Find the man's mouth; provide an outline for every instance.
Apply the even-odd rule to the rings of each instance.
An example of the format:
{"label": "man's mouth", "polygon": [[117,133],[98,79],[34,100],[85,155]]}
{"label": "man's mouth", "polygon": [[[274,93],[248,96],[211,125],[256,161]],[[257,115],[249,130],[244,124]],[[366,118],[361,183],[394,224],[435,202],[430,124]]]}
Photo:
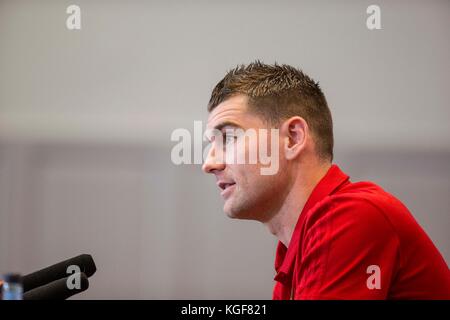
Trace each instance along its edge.
{"label": "man's mouth", "polygon": [[222,191],[221,194],[222,197],[226,197],[234,190],[235,182],[229,182],[219,181],[217,184]]}

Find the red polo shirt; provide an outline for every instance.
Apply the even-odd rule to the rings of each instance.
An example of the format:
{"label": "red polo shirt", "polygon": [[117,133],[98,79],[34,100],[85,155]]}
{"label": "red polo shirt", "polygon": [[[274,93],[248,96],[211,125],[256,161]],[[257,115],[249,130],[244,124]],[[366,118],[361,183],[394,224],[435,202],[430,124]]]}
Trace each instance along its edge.
{"label": "red polo shirt", "polygon": [[288,249],[280,241],[276,253],[275,266],[276,272],[273,299],[450,299],[450,274],[448,266],[435,246],[407,209],[399,200],[376,185],[369,182],[351,183],[347,175],[341,171],[337,165],[333,165],[313,190],[300,215],[296,225]]}

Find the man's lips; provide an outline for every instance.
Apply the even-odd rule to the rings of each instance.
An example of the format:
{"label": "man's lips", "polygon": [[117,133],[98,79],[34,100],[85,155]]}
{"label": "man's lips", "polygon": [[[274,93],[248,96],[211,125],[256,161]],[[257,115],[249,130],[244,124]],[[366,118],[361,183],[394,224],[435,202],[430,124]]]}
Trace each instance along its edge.
{"label": "man's lips", "polygon": [[236,183],[232,181],[218,181],[217,184],[220,189],[222,189],[221,195],[224,197],[226,196],[233,190]]}
{"label": "man's lips", "polygon": [[222,181],[218,181],[217,184],[220,189],[224,190],[228,187],[235,184],[235,182],[229,181],[230,182]]}

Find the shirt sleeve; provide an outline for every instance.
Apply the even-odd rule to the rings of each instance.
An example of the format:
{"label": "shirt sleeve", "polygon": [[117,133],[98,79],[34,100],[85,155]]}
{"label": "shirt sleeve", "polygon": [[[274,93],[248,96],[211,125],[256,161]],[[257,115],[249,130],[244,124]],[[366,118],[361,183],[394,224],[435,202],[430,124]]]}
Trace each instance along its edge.
{"label": "shirt sleeve", "polygon": [[295,274],[297,284],[294,290],[294,299],[386,299],[399,262],[399,242],[395,230],[381,210],[369,200],[361,199],[342,199],[338,201],[329,201],[306,220],[306,233],[301,242]]}

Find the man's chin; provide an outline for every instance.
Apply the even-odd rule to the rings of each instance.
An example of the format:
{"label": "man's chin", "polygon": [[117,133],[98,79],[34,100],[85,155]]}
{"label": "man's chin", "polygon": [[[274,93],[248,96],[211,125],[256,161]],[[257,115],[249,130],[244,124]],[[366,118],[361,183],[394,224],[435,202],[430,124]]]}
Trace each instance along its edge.
{"label": "man's chin", "polygon": [[231,206],[227,206],[227,204],[225,204],[223,210],[228,217],[232,219],[251,220],[255,220],[255,218],[253,217],[247,212],[243,210],[240,210],[236,208],[232,208]]}
{"label": "man's chin", "polygon": [[233,219],[242,219],[241,216],[241,212],[232,207],[228,201],[226,201],[223,208],[224,213],[230,218]]}
{"label": "man's chin", "polygon": [[232,219],[243,220],[255,220],[253,219],[252,219],[243,215],[238,214],[234,213],[226,213],[227,217]]}
{"label": "man's chin", "polygon": [[239,213],[234,212],[224,211],[228,218],[235,219],[243,219]]}

